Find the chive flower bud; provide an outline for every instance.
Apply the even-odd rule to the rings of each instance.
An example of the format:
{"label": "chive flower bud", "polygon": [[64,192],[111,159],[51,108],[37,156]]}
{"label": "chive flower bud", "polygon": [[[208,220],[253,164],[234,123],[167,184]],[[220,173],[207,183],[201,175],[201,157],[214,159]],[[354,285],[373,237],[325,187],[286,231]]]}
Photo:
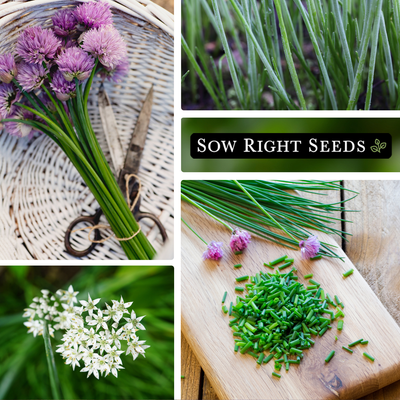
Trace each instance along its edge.
{"label": "chive flower bud", "polygon": [[202,255],[203,260],[210,259],[217,261],[222,258],[223,254],[222,246],[222,242],[211,241],[207,246],[207,250],[203,253],[203,257]]}
{"label": "chive flower bud", "polygon": [[318,236],[311,236],[304,240],[303,240],[299,242],[299,246],[301,250],[302,258],[304,259],[308,259],[312,258],[316,256],[320,248],[320,243],[317,237]]}
{"label": "chive flower bud", "polygon": [[246,231],[242,230],[238,228],[235,228],[232,233],[232,235],[230,241],[230,246],[233,252],[240,252],[247,248],[249,243],[250,243],[251,238],[250,234]]}

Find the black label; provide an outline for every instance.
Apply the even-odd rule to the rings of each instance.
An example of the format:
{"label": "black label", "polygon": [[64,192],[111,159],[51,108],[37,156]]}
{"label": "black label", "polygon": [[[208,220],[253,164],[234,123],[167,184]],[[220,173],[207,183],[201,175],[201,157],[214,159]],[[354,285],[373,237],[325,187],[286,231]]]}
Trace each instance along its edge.
{"label": "black label", "polygon": [[338,134],[270,134],[256,133],[250,134],[234,133],[200,134],[196,133],[191,135],[191,157],[195,159],[210,159],[214,158],[223,159],[389,159],[392,154],[392,137],[389,133],[371,134],[348,134],[344,133]]}

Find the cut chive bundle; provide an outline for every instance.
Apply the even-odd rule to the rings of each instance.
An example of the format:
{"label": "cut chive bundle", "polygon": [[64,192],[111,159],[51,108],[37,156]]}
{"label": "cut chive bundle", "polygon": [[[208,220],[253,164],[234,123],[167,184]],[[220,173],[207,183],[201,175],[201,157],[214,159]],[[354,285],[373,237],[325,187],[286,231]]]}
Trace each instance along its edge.
{"label": "cut chive bundle", "polygon": [[241,268],[242,266],[242,264],[238,264],[234,265],[234,268]]}
{"label": "cut chive bundle", "polygon": [[364,352],[363,355],[367,358],[373,362],[375,361],[375,358],[368,354],[369,353]]}
{"label": "cut chive bundle", "polygon": [[333,349],[329,354],[325,360],[326,363],[329,363],[331,359],[332,359],[335,354],[335,352]]}
{"label": "cut chive bundle", "polygon": [[350,269],[350,270],[344,273],[343,272],[343,277],[345,277],[345,278],[351,275],[352,273],[353,275],[354,269]]}

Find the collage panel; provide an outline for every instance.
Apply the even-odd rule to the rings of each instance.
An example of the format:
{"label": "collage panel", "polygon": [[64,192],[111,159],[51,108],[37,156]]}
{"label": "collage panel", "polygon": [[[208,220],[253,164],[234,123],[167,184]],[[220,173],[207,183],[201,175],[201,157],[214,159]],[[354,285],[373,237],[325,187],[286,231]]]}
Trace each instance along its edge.
{"label": "collage panel", "polygon": [[182,110],[191,110],[398,110],[400,106],[398,83],[400,65],[398,43],[400,34],[399,11],[396,1],[384,0],[365,1],[361,0],[328,1],[274,0],[182,0]]}
{"label": "collage panel", "polygon": [[[174,179],[174,33],[173,14],[151,1],[146,8],[141,1],[69,1],[35,0],[18,2],[6,1],[1,4],[0,21],[0,114],[2,130],[0,134],[0,159],[1,227],[0,256],[1,260],[69,260],[73,261],[124,260],[151,260],[158,256],[173,260],[173,243],[167,239],[173,237]],[[164,0],[163,5],[173,10],[173,2]]]}
{"label": "collage panel", "polygon": [[181,185],[182,247],[182,320],[181,399],[329,399],[339,397],[345,399],[395,398],[399,390],[400,368],[398,362],[400,353],[398,251],[398,224],[400,185],[398,180],[291,180],[286,173],[284,179],[268,180],[268,176],[247,174],[246,178],[238,180],[184,180]]}
{"label": "collage panel", "polygon": [[54,266],[0,266],[0,291],[2,298],[0,309],[0,360],[0,398],[5,399],[174,399],[174,268],[170,266]]}

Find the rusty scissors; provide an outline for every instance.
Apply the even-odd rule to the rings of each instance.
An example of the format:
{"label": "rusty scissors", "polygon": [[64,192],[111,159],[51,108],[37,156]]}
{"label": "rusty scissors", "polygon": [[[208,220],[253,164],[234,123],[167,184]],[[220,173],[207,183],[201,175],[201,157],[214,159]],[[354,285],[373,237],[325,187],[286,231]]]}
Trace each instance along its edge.
{"label": "rusty scissors", "polygon": [[[119,138],[115,117],[112,109],[110,100],[102,84],[98,96],[100,114],[111,157],[115,175],[119,186],[123,193],[126,194],[126,176],[137,175],[146,139],[151,116],[153,101],[153,86],[149,91],[144,102],[138,118],[136,124],[125,158]],[[81,223],[87,223],[93,226],[98,226],[103,211],[99,207],[93,215],[85,216],[80,216],[73,220],[67,229],[64,242],[67,252],[76,257],[84,257],[91,253],[101,239],[101,234],[99,229],[94,229],[94,240],[89,247],[83,250],[77,250],[72,247],[71,239],[71,235],[77,225]],[[152,220],[159,229],[164,243],[168,237],[165,228],[159,219],[154,214],[140,211],[140,193],[139,193],[140,183],[135,177],[134,179],[129,180],[129,191],[130,203],[137,201],[132,211],[136,220],[139,221],[146,218]]]}

